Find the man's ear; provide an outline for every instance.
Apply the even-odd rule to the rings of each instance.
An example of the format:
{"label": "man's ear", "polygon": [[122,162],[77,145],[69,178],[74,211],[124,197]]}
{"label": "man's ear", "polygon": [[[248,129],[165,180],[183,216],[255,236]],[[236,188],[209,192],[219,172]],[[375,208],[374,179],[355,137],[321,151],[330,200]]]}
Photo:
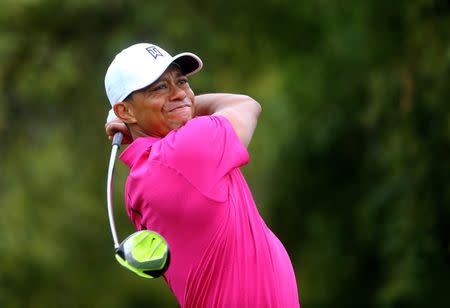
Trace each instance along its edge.
{"label": "man's ear", "polygon": [[130,106],[128,102],[126,102],[122,101],[117,103],[113,106],[114,112],[119,119],[123,122],[127,124],[136,123],[136,118],[134,117],[134,113],[132,107]]}

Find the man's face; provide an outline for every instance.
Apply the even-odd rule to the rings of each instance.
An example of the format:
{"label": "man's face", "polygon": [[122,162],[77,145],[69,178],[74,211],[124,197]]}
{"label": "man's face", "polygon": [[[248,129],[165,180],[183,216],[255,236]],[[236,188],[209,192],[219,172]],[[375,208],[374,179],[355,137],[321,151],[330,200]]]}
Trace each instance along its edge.
{"label": "man's face", "polygon": [[182,126],[193,117],[194,112],[195,96],[189,85],[187,77],[183,74],[177,65],[171,65],[163,74],[159,79],[147,87],[137,91],[132,94],[131,100],[127,103],[136,121],[134,127],[136,130],[136,135],[145,135],[159,137],[163,137],[173,130]]}

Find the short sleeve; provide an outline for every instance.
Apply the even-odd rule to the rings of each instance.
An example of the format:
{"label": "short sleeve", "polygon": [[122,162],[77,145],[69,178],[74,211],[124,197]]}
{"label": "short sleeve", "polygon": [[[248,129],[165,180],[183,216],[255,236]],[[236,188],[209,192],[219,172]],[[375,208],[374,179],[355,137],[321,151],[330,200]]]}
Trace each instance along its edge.
{"label": "short sleeve", "polygon": [[207,196],[218,201],[225,200],[227,193],[227,176],[231,171],[248,163],[249,159],[249,155],[247,149],[240,141],[230,122],[224,116],[202,116],[189,121],[186,125],[179,129],[172,132],[164,138],[163,148],[164,158],[167,164],[179,172],[198,189]]}

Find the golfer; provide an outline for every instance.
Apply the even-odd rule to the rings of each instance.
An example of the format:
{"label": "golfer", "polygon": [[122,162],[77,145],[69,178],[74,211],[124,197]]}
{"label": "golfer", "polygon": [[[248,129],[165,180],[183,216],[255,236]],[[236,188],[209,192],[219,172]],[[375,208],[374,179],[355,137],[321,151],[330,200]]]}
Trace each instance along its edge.
{"label": "golfer", "polygon": [[163,49],[153,44],[140,43],[122,50],[110,64],[105,77],[106,92],[117,119],[106,123],[106,132],[110,139],[117,130],[127,135],[131,142],[119,157],[130,169],[125,190],[127,214],[138,230],[149,229],[161,234],[168,242],[171,253],[171,263],[164,277],[168,285],[182,307],[300,307],[295,275],[291,261],[283,245],[266,225],[259,213],[247,184],[239,168],[250,162],[247,147],[252,138],[261,109],[260,104],[248,96],[229,94],[208,94],[195,96],[189,85],[188,77],[202,69],[202,62],[199,57],[191,53],[182,53],[173,57]]}

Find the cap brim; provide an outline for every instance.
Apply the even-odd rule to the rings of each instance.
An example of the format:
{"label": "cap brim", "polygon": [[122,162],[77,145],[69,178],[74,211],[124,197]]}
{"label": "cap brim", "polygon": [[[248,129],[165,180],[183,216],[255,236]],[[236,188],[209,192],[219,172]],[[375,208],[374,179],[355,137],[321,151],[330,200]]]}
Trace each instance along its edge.
{"label": "cap brim", "polygon": [[187,53],[182,53],[177,55],[172,58],[175,59],[171,62],[178,64],[180,67],[182,71],[182,73],[188,76],[192,75],[201,70],[203,64],[200,58],[194,54],[186,52]]}

